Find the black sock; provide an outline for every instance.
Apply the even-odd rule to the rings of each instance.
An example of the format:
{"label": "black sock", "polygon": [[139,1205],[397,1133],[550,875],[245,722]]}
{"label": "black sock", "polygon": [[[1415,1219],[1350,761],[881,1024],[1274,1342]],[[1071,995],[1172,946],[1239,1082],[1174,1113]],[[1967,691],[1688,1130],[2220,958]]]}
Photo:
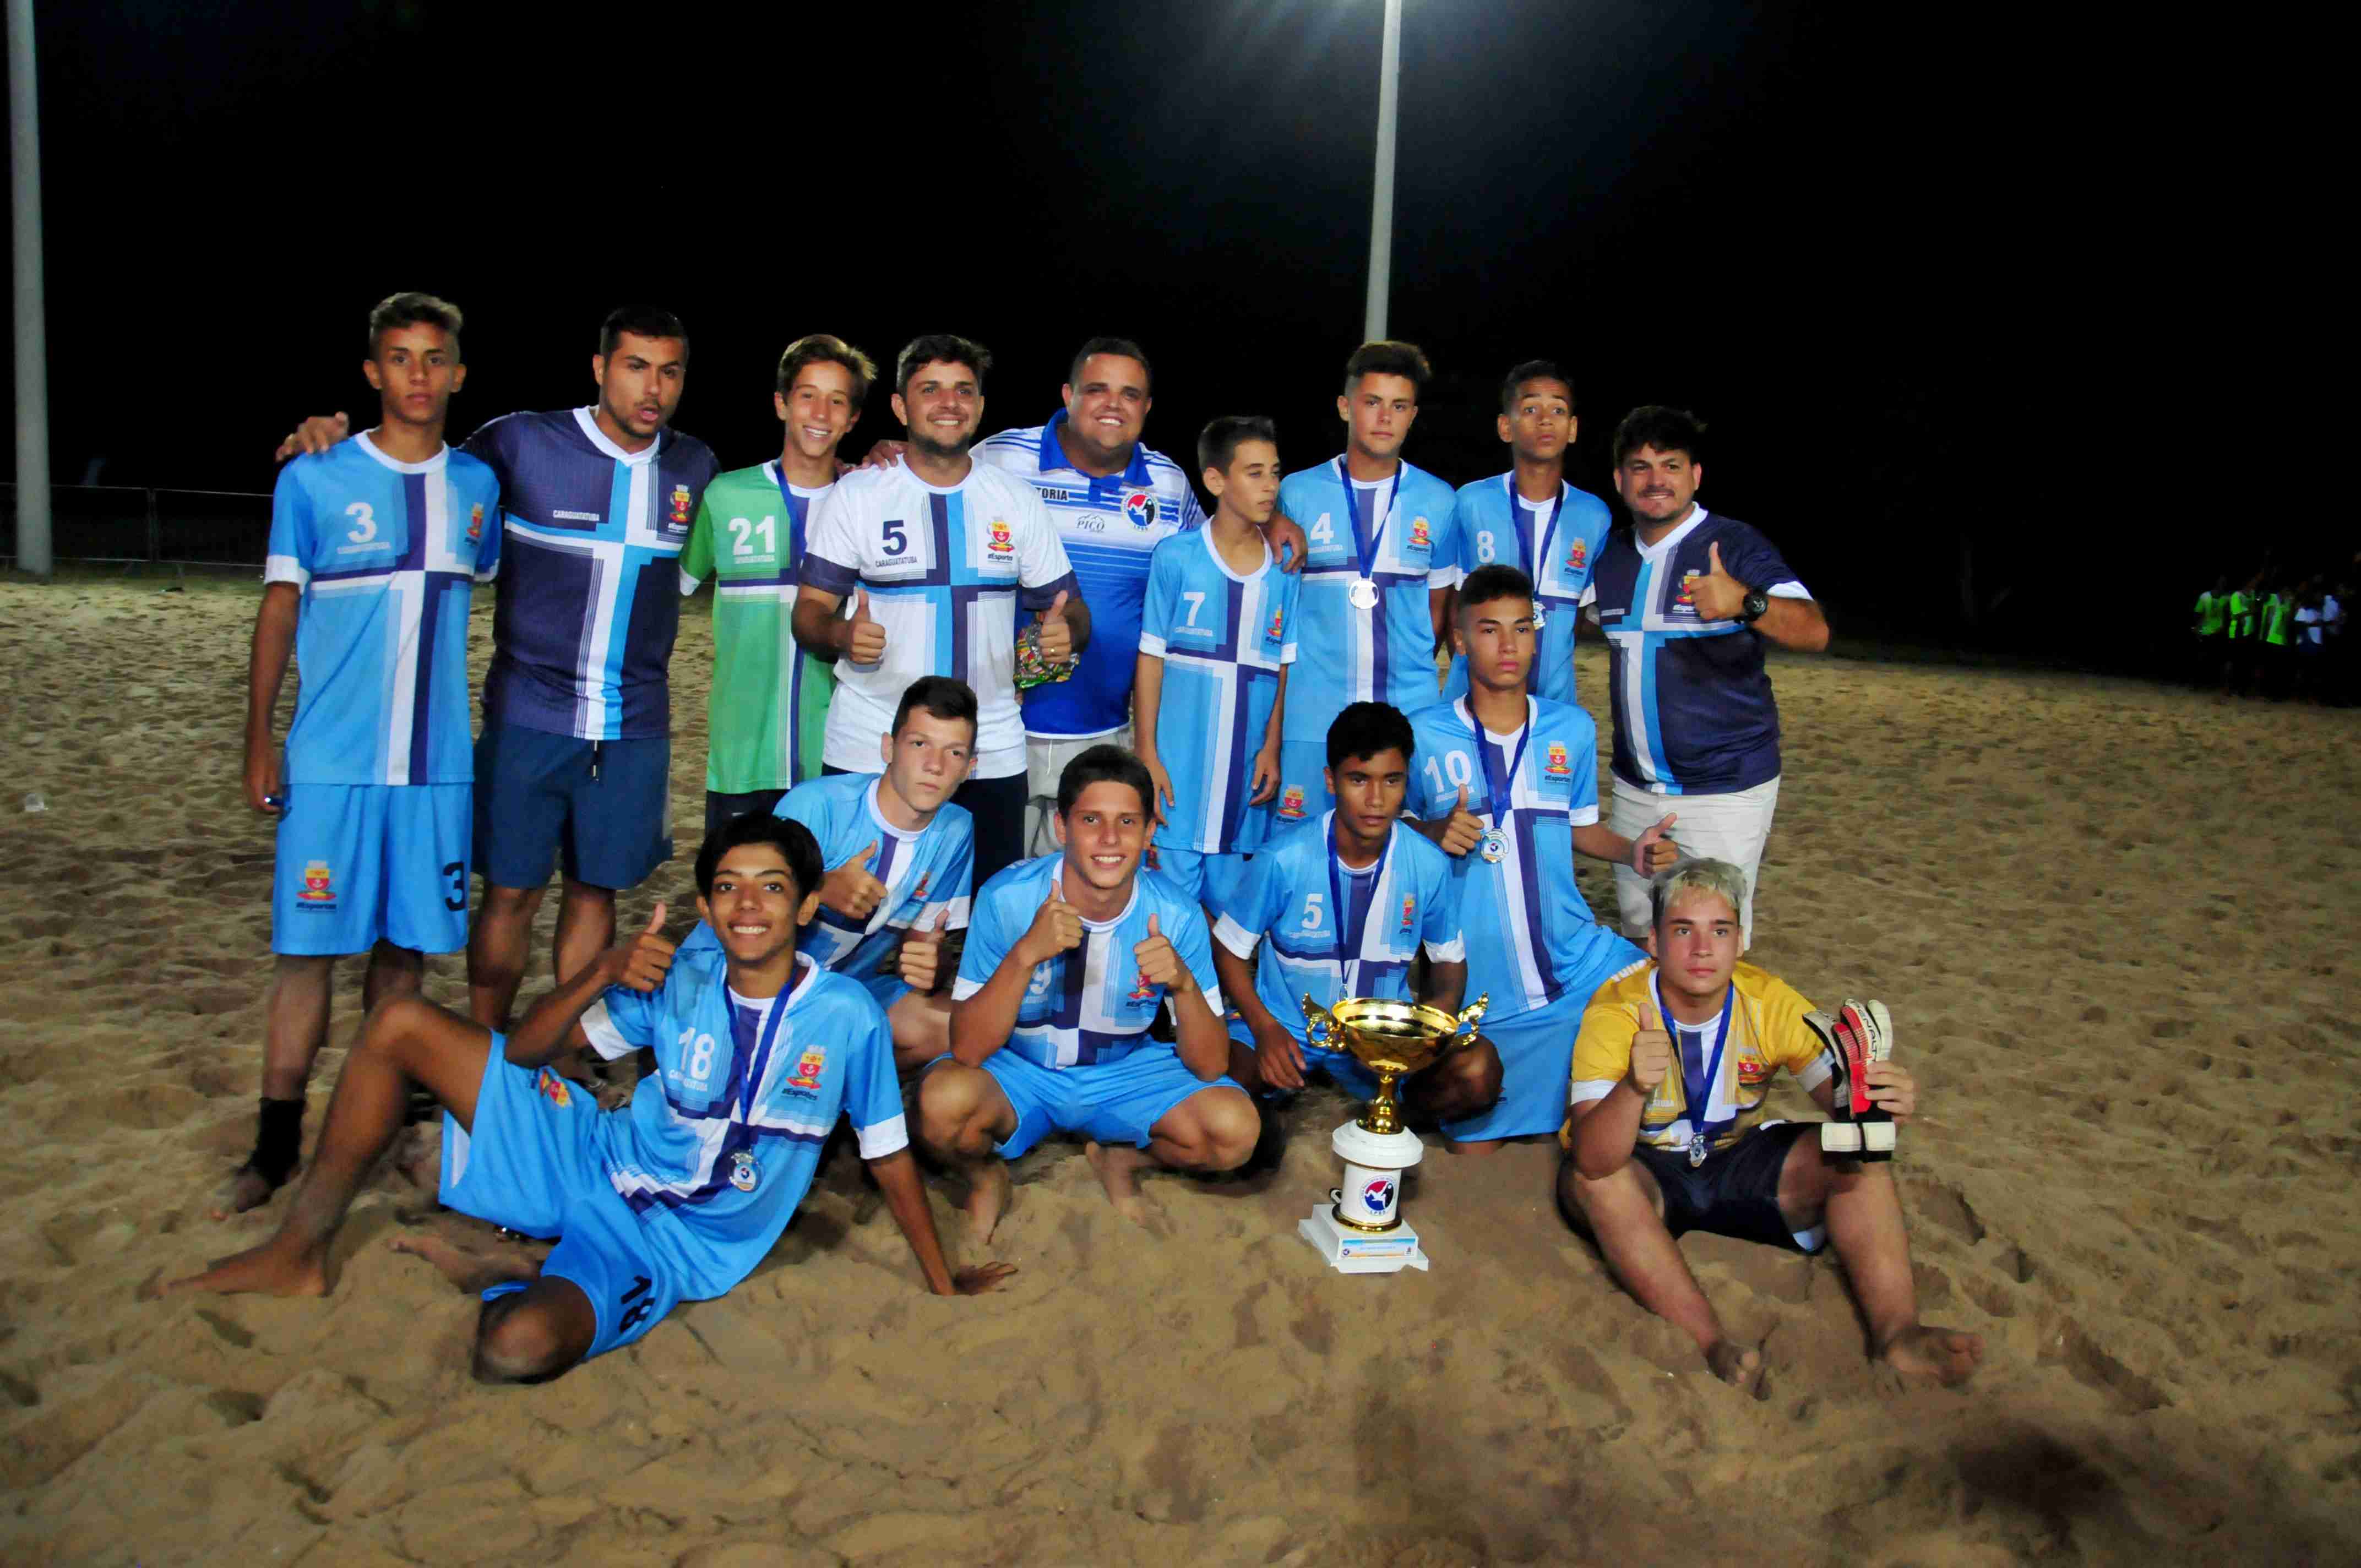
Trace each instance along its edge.
{"label": "black sock", "polygon": [[248,1164],[274,1187],[283,1184],[299,1161],[302,1140],[302,1125],[305,1106],[303,1099],[280,1100],[265,1097],[260,1102],[257,1141]]}

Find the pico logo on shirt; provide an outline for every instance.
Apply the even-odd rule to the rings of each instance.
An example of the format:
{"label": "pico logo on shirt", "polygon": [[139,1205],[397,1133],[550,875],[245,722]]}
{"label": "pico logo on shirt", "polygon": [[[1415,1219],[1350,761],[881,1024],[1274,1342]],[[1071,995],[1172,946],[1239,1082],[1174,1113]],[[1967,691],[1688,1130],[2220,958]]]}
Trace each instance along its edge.
{"label": "pico logo on shirt", "polygon": [[1414,516],[1411,522],[1408,538],[1408,548],[1413,551],[1426,551],[1431,549],[1431,540],[1429,521],[1425,516]]}
{"label": "pico logo on shirt", "polygon": [[1553,741],[1548,746],[1544,766],[1545,774],[1561,777],[1570,776],[1570,763],[1566,746],[1562,742]]}
{"label": "pico logo on shirt", "polygon": [[324,861],[313,859],[306,864],[302,873],[302,886],[296,894],[298,899],[313,905],[333,904],[336,896],[333,887],[331,868]]}
{"label": "pico logo on shirt", "polygon": [[807,1091],[817,1091],[820,1086],[820,1079],[826,1064],[825,1047],[815,1045],[805,1047],[799,1056],[794,1074],[788,1080],[789,1087]]}
{"label": "pico logo on shirt", "polygon": [[1154,523],[1157,513],[1157,502],[1153,494],[1146,490],[1133,489],[1126,492],[1123,499],[1124,514],[1136,529],[1147,529]]}
{"label": "pico logo on shirt", "polygon": [[675,485],[671,493],[669,519],[671,524],[676,528],[687,528],[691,520],[691,491],[684,485]]}
{"label": "pico logo on shirt", "polygon": [[1014,548],[1013,530],[1005,520],[995,518],[988,524],[987,534],[988,550],[995,556],[1012,555]]}
{"label": "pico logo on shirt", "polygon": [[478,503],[471,506],[469,521],[466,533],[466,537],[469,543],[479,543],[481,539],[484,506]]}
{"label": "pico logo on shirt", "polygon": [[1288,786],[1282,793],[1278,815],[1282,818],[1291,820],[1301,820],[1305,814],[1305,795],[1302,786]]}

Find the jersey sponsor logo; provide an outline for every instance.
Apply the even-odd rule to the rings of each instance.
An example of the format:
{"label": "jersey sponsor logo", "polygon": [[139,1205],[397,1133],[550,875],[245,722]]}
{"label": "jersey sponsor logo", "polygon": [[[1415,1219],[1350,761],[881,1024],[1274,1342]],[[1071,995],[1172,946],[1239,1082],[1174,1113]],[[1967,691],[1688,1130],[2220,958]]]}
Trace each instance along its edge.
{"label": "jersey sponsor logo", "polygon": [[1570,763],[1565,743],[1553,741],[1548,748],[1544,768],[1545,773],[1555,776],[1565,776],[1570,774]]}
{"label": "jersey sponsor logo", "polygon": [[314,859],[306,863],[302,873],[302,887],[296,894],[298,899],[312,905],[334,904],[336,896],[332,884],[332,871],[325,861]]}
{"label": "jersey sponsor logo", "polygon": [[1301,820],[1305,815],[1305,795],[1302,786],[1289,786],[1282,793],[1278,815],[1282,818],[1291,820]]}
{"label": "jersey sponsor logo", "polygon": [[1400,929],[1406,932],[1415,930],[1415,921],[1416,901],[1414,895],[1406,894],[1402,901]]}
{"label": "jersey sponsor logo", "polygon": [[1014,544],[1013,532],[1010,526],[1005,520],[994,519],[988,526],[987,534],[988,548],[994,556],[1013,554]]}
{"label": "jersey sponsor logo", "polygon": [[1565,563],[1565,569],[1573,573],[1582,570],[1587,559],[1587,544],[1581,538],[1577,537],[1571,542]]}
{"label": "jersey sponsor logo", "polygon": [[1265,640],[1269,643],[1283,643],[1283,608],[1275,609],[1265,632]]}
{"label": "jersey sponsor logo", "polygon": [[547,1067],[542,1067],[536,1075],[535,1087],[537,1092],[555,1106],[563,1110],[570,1105],[571,1094],[565,1079]]}
{"label": "jersey sponsor logo", "polygon": [[1416,516],[1411,521],[1407,546],[1413,551],[1424,551],[1431,549],[1431,538],[1428,520],[1423,516]]}
{"label": "jersey sponsor logo", "polygon": [[815,1045],[804,1048],[797,1060],[795,1073],[787,1080],[790,1087],[815,1091],[820,1087],[820,1077],[826,1064],[825,1047]]}
{"label": "jersey sponsor logo", "polygon": [[469,521],[466,535],[469,543],[479,543],[481,538],[484,508],[478,503],[471,506]]}
{"label": "jersey sponsor logo", "polygon": [[1157,514],[1157,500],[1150,491],[1135,489],[1126,492],[1123,500],[1124,514],[1135,528],[1145,530],[1154,523]]}
{"label": "jersey sponsor logo", "polygon": [[676,485],[671,492],[669,519],[672,525],[678,528],[687,528],[691,520],[691,491],[684,485]]}
{"label": "jersey sponsor logo", "polygon": [[1036,487],[1039,498],[1046,502],[1064,502],[1073,499],[1073,493],[1065,488],[1052,486],[1041,485],[1037,482]]}

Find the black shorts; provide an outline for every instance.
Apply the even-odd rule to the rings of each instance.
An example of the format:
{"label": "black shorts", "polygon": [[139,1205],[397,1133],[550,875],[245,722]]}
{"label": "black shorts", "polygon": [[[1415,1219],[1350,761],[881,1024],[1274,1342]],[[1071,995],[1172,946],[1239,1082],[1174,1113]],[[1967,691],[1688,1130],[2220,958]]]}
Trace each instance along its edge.
{"label": "black shorts", "polygon": [[784,788],[738,793],[722,793],[708,790],[706,794],[705,826],[706,835],[708,839],[719,828],[739,817],[755,813],[771,814],[785,792]]}
{"label": "black shorts", "polygon": [[1820,1252],[1827,1243],[1823,1224],[1800,1234],[1790,1230],[1777,1204],[1779,1179],[1791,1146],[1801,1135],[1817,1136],[1817,1123],[1768,1123],[1742,1135],[1735,1145],[1710,1153],[1702,1165],[1692,1167],[1686,1151],[1672,1151],[1642,1143],[1633,1155],[1655,1179],[1663,1194],[1666,1228],[1675,1238],[1692,1229],[1810,1254]]}

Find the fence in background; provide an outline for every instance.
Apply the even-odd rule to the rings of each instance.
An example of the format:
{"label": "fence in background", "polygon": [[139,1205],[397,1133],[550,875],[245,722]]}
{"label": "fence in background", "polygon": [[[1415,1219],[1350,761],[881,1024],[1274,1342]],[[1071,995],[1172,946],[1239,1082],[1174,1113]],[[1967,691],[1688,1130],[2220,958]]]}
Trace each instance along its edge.
{"label": "fence in background", "polygon": [[[267,552],[272,497],[267,493],[136,487],[58,485],[52,487],[52,549],[57,561],[104,565],[163,565],[204,566],[262,566]],[[0,564],[16,565],[16,486],[0,483],[0,499],[5,499],[5,532],[0,534]]]}

